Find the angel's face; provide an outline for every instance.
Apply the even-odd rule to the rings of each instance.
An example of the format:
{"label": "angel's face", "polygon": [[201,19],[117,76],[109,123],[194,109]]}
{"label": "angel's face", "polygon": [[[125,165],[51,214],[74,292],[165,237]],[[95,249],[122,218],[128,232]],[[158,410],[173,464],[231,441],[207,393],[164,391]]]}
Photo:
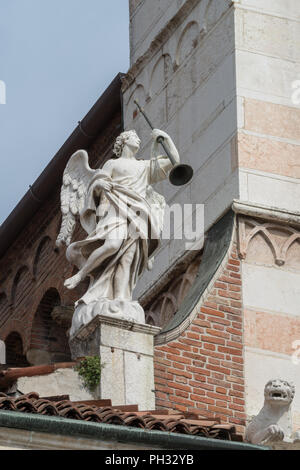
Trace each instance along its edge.
{"label": "angel's face", "polygon": [[140,147],[141,141],[136,132],[130,132],[126,138],[125,145],[127,145],[132,151],[135,155],[137,153]]}

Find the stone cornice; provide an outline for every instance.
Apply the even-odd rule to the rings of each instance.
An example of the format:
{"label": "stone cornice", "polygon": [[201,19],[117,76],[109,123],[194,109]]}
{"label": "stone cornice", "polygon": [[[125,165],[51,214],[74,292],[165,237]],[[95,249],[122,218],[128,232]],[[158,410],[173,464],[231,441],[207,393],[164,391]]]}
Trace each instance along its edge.
{"label": "stone cornice", "polygon": [[232,206],[232,210],[237,214],[241,214],[257,218],[273,221],[280,223],[284,223],[290,225],[300,225],[300,212],[292,212],[287,210],[269,206],[255,204],[238,200],[234,200]]}
{"label": "stone cornice", "polygon": [[135,323],[131,321],[110,317],[102,315],[97,315],[91,322],[86,325],[82,326],[74,336],[72,336],[71,341],[75,339],[84,340],[88,338],[98,327],[105,324],[106,325],[114,326],[122,329],[137,332],[154,336],[158,334],[161,330],[161,328],[150,325]]}

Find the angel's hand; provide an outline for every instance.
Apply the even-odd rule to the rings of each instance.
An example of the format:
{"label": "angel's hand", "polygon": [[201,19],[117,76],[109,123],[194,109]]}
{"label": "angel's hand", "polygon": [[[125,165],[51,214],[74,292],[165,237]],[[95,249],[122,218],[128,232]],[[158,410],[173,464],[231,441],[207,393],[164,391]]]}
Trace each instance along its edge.
{"label": "angel's hand", "polygon": [[[151,151],[151,158],[155,158],[158,151],[158,148],[159,138],[162,138],[169,152],[173,157],[176,162],[179,163],[180,161],[180,157],[177,149],[173,141],[169,135],[165,132],[159,129],[153,129],[152,134],[153,141]],[[167,168],[164,169],[168,171],[172,168],[168,162],[167,164]]]}
{"label": "angel's hand", "polygon": [[103,179],[99,179],[94,185],[94,191],[98,192],[98,193],[102,191],[103,190],[110,192],[112,188],[112,183]]}
{"label": "angel's hand", "polygon": [[165,132],[159,129],[153,129],[152,134],[152,139],[158,141],[156,140],[160,137],[164,137],[162,138],[167,140],[170,139],[169,135]]}

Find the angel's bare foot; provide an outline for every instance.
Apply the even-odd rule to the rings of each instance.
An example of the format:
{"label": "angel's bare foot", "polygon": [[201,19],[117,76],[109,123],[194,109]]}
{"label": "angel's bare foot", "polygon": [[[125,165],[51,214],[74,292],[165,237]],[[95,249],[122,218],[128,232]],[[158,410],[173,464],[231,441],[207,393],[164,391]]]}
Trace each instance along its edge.
{"label": "angel's bare foot", "polygon": [[79,271],[77,274],[68,279],[64,282],[64,286],[69,289],[74,289],[81,281],[81,275]]}

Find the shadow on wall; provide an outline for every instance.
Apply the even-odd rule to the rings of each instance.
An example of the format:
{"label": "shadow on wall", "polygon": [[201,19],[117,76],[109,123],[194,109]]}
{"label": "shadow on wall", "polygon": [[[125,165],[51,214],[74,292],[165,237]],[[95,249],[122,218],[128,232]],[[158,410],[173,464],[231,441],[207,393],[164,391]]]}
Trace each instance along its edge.
{"label": "shadow on wall", "polygon": [[30,366],[23,352],[23,345],[21,337],[18,332],[11,332],[7,337],[5,341],[6,355],[6,364],[9,366],[19,367],[23,367]]}
{"label": "shadow on wall", "polygon": [[48,364],[58,362],[67,362],[71,360],[71,355],[68,342],[67,331],[67,327],[61,325],[54,320],[52,316],[53,309],[61,305],[60,297],[56,289],[50,288],[44,295],[39,305],[34,318],[31,335],[30,347],[26,354],[27,359],[31,365],[35,365]]}

